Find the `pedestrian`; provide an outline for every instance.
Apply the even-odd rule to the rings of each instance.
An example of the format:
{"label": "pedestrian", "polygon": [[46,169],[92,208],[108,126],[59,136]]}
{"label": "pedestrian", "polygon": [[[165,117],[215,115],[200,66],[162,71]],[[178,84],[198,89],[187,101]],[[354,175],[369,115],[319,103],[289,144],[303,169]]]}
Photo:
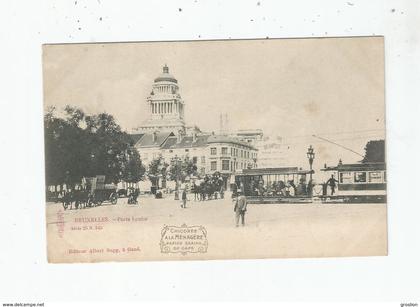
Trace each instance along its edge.
{"label": "pedestrian", "polygon": [[334,195],[336,186],[336,183],[338,183],[338,179],[337,181],[334,177],[334,175],[331,175],[331,178],[327,181],[327,185],[330,186],[331,190],[331,196]]}
{"label": "pedestrian", "polygon": [[247,201],[245,196],[243,195],[242,190],[239,189],[237,192],[237,197],[235,203],[234,209],[235,215],[236,227],[239,227],[239,220],[241,217],[241,222],[242,226],[245,226],[245,215],[247,208]]}
{"label": "pedestrian", "polygon": [[181,208],[186,208],[187,196],[186,189],[184,189],[182,193],[182,195],[181,200],[182,198]]}
{"label": "pedestrian", "polygon": [[194,181],[193,185],[192,190],[193,188],[194,196],[194,201],[195,201],[199,200],[198,187],[196,183]]}

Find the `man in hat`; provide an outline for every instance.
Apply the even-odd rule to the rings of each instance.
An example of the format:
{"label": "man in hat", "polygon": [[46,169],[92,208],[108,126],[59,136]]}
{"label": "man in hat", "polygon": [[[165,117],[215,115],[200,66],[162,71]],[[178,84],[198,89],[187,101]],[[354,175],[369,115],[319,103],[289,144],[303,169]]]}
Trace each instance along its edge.
{"label": "man in hat", "polygon": [[245,226],[245,215],[247,207],[247,201],[245,196],[243,194],[241,189],[237,190],[237,195],[234,208],[236,224],[236,227],[240,226],[239,225],[239,220],[241,217],[241,222],[242,226]]}

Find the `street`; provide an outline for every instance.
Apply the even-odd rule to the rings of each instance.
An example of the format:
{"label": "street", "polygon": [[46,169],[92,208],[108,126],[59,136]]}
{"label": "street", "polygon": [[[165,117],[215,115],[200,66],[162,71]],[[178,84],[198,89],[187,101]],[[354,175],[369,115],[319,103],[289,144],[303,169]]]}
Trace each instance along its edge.
{"label": "street", "polygon": [[[190,194],[186,209],[181,208],[180,201],[175,201],[172,195],[168,195],[163,200],[141,195],[138,205],[128,205],[126,198],[119,199],[116,205],[105,203],[98,207],[75,210],[64,210],[60,203],[47,203],[47,230],[50,262],[130,261],[143,260],[173,260],[220,259],[302,257],[343,256],[387,255],[387,247],[386,204],[248,204],[245,227],[235,227],[234,219],[233,204],[230,198],[206,201],[194,201],[194,196]],[[159,245],[162,229],[165,225],[178,226],[184,225],[191,226],[204,226],[207,232],[208,248],[206,253],[184,254],[176,253],[162,254]]]}

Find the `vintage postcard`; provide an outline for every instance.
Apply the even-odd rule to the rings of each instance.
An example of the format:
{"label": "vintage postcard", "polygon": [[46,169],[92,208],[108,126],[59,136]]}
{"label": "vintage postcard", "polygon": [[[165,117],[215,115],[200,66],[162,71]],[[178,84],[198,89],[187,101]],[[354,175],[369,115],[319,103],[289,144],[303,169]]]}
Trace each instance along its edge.
{"label": "vintage postcard", "polygon": [[227,40],[121,43],[55,44],[43,46],[46,207],[48,261],[54,263],[116,261],[229,259],[387,255],[387,208],[386,201],[384,37],[349,37],[341,38]]}

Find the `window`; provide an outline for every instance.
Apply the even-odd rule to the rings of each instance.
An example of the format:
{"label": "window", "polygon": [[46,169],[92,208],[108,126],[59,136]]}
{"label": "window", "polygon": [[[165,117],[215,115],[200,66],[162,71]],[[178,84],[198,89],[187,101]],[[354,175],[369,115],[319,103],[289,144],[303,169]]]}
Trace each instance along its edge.
{"label": "window", "polygon": [[173,152],[172,148],[170,151],[169,149],[169,153],[173,153]]}
{"label": "window", "polygon": [[355,172],[354,175],[354,182],[357,183],[365,183],[366,181],[366,172]]}
{"label": "window", "polygon": [[194,164],[197,164],[197,160],[198,160],[196,156],[194,156],[193,159],[192,159]]}
{"label": "window", "polygon": [[369,182],[372,183],[381,183],[382,181],[382,176],[381,172],[369,172]]}
{"label": "window", "polygon": [[211,154],[212,155],[216,155],[217,153],[217,149],[215,148],[210,148]]}
{"label": "window", "polygon": [[221,150],[222,155],[227,155],[227,147],[222,147]]}
{"label": "window", "polygon": [[217,169],[217,161],[212,161],[211,164],[211,169],[212,171],[216,171]]}
{"label": "window", "polygon": [[201,163],[204,164],[205,162],[205,156],[201,156]]}
{"label": "window", "polygon": [[385,183],[386,181],[386,171],[384,171],[383,174],[383,179]]}
{"label": "window", "polygon": [[185,149],[185,152],[189,152],[189,149]]}
{"label": "window", "polygon": [[230,169],[229,166],[230,161],[228,160],[222,160],[222,170],[228,171]]}
{"label": "window", "polygon": [[339,182],[342,183],[346,184],[351,183],[352,183],[352,173],[350,172],[340,172],[339,175]]}

